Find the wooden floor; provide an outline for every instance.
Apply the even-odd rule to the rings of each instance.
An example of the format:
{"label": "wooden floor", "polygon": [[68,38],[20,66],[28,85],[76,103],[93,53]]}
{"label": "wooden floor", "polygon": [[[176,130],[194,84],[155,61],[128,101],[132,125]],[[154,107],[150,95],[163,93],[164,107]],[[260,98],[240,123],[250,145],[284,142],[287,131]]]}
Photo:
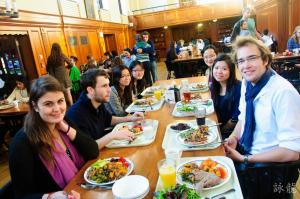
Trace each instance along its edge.
{"label": "wooden floor", "polygon": [[[1,146],[0,149],[0,187],[1,187],[7,183],[10,179],[8,164],[8,151],[5,149],[6,148]],[[164,63],[165,62],[159,62],[158,65],[158,79],[161,80],[165,79],[167,78],[167,74],[166,67]],[[300,178],[297,183],[295,192],[294,197],[296,199],[300,199]],[[241,76],[238,71],[237,74],[238,79],[241,79]]]}

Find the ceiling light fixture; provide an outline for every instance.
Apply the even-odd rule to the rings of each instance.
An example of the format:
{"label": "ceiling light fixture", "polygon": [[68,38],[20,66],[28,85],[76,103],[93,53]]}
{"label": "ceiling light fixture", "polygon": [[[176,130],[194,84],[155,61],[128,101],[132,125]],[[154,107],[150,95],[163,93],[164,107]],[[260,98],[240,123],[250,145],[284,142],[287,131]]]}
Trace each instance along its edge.
{"label": "ceiling light fixture", "polygon": [[164,26],[164,29],[168,29],[168,26]]}

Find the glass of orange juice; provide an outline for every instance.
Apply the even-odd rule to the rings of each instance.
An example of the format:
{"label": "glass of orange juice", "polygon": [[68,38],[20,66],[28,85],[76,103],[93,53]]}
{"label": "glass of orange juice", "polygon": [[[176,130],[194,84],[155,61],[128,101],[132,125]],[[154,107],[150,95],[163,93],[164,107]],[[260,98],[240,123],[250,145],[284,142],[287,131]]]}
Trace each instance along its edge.
{"label": "glass of orange juice", "polygon": [[158,100],[160,100],[162,95],[162,91],[160,90],[155,90],[154,93],[155,98]]}
{"label": "glass of orange juice", "polygon": [[162,183],[164,189],[168,189],[175,186],[176,184],[176,177],[175,162],[171,160],[162,159],[164,160],[160,160],[157,165],[158,165],[159,174],[161,179]]}

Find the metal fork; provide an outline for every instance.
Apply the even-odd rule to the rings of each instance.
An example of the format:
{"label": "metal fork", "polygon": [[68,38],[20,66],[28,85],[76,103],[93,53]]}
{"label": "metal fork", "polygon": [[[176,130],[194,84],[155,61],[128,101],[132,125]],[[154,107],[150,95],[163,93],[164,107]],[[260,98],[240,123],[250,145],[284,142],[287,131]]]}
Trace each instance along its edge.
{"label": "metal fork", "polygon": [[[230,189],[222,193],[220,193],[210,197],[205,197],[205,199],[213,199],[221,196],[232,192],[235,192],[235,189],[233,188],[231,189]],[[227,198],[224,196],[223,196],[223,197]]]}

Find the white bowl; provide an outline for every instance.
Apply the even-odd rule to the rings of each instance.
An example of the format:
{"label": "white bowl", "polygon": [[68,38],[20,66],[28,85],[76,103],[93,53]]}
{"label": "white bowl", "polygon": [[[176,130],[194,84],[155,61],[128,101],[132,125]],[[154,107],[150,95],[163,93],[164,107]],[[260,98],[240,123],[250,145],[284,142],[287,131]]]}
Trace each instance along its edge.
{"label": "white bowl", "polygon": [[120,199],[133,199],[142,198],[146,196],[149,191],[150,187],[149,188],[149,183],[148,179],[143,176],[137,175],[131,175],[129,176],[124,177],[121,179],[116,181],[113,186],[112,189],[113,194],[115,198]]}

